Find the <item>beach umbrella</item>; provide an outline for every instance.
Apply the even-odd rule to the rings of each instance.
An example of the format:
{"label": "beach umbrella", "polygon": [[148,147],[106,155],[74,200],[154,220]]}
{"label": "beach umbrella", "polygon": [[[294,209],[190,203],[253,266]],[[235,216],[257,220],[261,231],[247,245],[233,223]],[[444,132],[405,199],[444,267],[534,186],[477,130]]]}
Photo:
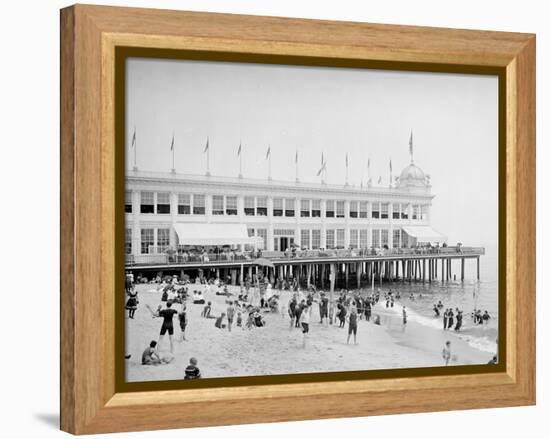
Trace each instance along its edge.
{"label": "beach umbrella", "polygon": [[274,269],[275,267],[273,263],[269,260],[264,258],[260,258],[255,261],[256,265],[266,267],[272,268]]}

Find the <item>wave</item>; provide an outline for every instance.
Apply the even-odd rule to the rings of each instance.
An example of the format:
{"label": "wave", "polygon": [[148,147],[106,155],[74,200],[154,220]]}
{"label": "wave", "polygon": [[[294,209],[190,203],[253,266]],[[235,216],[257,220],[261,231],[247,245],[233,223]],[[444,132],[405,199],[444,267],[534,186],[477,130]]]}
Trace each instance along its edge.
{"label": "wave", "polygon": [[[472,335],[452,331],[456,336],[474,348],[486,352],[493,353],[497,353],[497,344],[494,338],[490,337],[487,335]],[[409,307],[407,307],[407,316],[409,321],[414,322],[426,327],[439,330],[443,330],[442,325],[443,327],[442,317],[426,317],[418,313]],[[399,302],[395,302],[395,306],[392,308],[384,308],[385,311],[400,316],[403,305]]]}

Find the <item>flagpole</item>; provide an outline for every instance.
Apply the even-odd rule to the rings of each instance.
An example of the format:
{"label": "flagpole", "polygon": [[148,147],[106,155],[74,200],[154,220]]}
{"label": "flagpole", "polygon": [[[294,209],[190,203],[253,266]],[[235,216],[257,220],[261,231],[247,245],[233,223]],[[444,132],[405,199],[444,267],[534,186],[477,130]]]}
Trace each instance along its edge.
{"label": "flagpole", "polygon": [[134,172],[137,172],[138,168],[137,167],[137,144],[136,127],[134,126],[133,142],[134,152],[134,166],[133,168]]}
{"label": "flagpole", "polygon": [[206,176],[210,176],[210,152],[209,141],[209,137],[207,137],[206,150],[207,155],[206,166]]}
{"label": "flagpole", "polygon": [[270,146],[268,146],[269,155],[268,159],[268,180],[271,181],[272,179],[272,172],[271,153]]}
{"label": "flagpole", "polygon": [[348,186],[349,184],[349,168],[348,159],[348,155],[346,152],[346,173],[345,182],[345,186]]}
{"label": "flagpole", "polygon": [[242,178],[242,143],[240,143],[239,148],[239,178]]}
{"label": "flagpole", "polygon": [[172,168],[171,172],[174,173],[175,173],[175,167],[174,152],[175,148],[174,147],[174,133],[173,133],[171,149],[172,151]]}
{"label": "flagpole", "polygon": [[299,182],[298,171],[298,152],[296,149],[295,162],[295,181],[298,182]]}
{"label": "flagpole", "polygon": [[392,185],[393,178],[392,175],[392,162],[390,158],[389,168],[390,166],[390,177],[389,186],[391,189]]}

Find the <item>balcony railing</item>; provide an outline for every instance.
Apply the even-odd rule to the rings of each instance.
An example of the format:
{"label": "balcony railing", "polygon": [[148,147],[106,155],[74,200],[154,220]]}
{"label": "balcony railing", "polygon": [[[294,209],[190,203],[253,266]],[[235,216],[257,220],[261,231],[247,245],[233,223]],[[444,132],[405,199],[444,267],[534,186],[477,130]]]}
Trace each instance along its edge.
{"label": "balcony railing", "polygon": [[343,249],[282,251],[242,252],[227,252],[216,254],[212,253],[206,254],[166,254],[162,253],[156,254],[126,255],[126,266],[155,265],[161,266],[166,265],[190,265],[231,262],[252,262],[259,257],[275,261],[283,261],[301,259],[326,259],[335,258],[342,259],[364,257],[379,259],[402,256],[409,257],[445,257],[477,256],[485,254],[485,249],[481,247],[472,247],[457,246],[453,247],[425,248],[365,249]]}

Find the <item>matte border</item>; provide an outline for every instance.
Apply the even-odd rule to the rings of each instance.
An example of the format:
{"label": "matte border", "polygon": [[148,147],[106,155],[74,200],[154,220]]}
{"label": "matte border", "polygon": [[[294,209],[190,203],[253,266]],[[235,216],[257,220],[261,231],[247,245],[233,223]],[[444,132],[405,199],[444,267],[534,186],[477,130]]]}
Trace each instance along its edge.
{"label": "matte border", "polygon": [[[228,52],[183,50],[117,46],[115,50],[115,191],[116,212],[115,217],[115,273],[116,277],[115,296],[115,392],[132,392],[281,384],[360,380],[371,379],[454,375],[505,372],[507,360],[506,343],[506,198],[506,68],[489,66],[365,60],[355,59],[252,54]],[[135,58],[167,59],[311,66],[422,72],[491,75],[498,76],[498,192],[499,209],[498,256],[499,342],[498,347],[499,363],[495,365],[479,365],[371,370],[367,371],[355,371],[287,374],[268,376],[209,378],[188,381],[174,380],[139,382],[125,382],[125,347],[124,288],[125,256],[124,252],[125,226],[124,200],[125,194],[125,96],[126,59]]]}

